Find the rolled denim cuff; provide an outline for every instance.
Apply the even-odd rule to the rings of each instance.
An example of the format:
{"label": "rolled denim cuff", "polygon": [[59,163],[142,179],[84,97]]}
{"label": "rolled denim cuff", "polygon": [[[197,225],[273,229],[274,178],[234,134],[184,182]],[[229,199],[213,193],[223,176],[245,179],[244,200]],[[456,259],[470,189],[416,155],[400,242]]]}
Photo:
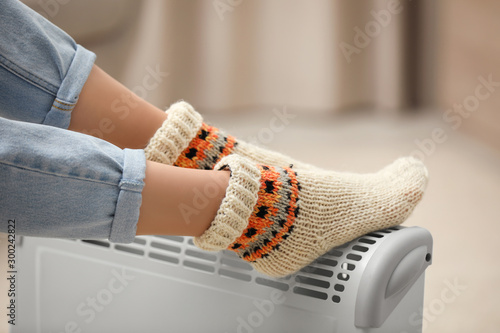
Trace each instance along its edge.
{"label": "rolled denim cuff", "polygon": [[120,190],[116,206],[116,209],[110,232],[109,241],[117,243],[131,243],[135,238],[140,208],[142,201],[142,197],[141,193],[144,186],[145,170],[145,155],[143,150],[124,149],[124,161],[123,174],[118,186]]}
{"label": "rolled denim cuff", "polygon": [[79,45],[77,46],[74,57],[66,74],[59,87],[56,98],[55,98],[51,108],[42,124],[58,127],[66,130],[69,126],[71,117],[71,113],[78,100],[78,97],[84,85],[87,80],[94,63],[96,57],[95,54]]}

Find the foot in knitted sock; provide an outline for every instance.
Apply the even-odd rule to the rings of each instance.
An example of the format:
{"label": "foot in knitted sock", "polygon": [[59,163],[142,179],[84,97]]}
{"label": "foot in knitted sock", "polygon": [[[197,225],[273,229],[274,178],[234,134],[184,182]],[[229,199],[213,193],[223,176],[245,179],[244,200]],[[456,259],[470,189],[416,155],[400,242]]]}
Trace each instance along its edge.
{"label": "foot in knitted sock", "polygon": [[232,155],[222,159],[215,168],[219,170],[226,169],[231,170],[231,177],[225,196],[214,220],[205,233],[195,239],[195,244],[202,249],[215,251],[225,249],[233,250],[243,259],[247,261],[257,270],[269,276],[280,277],[296,272],[336,246],[343,244],[367,233],[397,225],[406,219],[420,200],[427,182],[427,171],[421,162],[412,158],[401,158],[377,173],[363,175],[346,173],[328,172],[319,173],[307,170],[297,171],[293,169],[256,164],[245,158],[236,155]]}
{"label": "foot in knitted sock", "polygon": [[172,105],[167,111],[168,116],[162,126],[155,134],[145,149],[146,156],[148,160],[181,167],[211,170],[220,159],[230,154],[236,154],[247,158],[257,163],[271,165],[288,166],[292,163],[296,168],[313,170],[317,169],[310,165],[294,160],[287,156],[245,142],[225,133],[217,128],[204,123],[201,115],[194,110],[192,106],[182,101]]}

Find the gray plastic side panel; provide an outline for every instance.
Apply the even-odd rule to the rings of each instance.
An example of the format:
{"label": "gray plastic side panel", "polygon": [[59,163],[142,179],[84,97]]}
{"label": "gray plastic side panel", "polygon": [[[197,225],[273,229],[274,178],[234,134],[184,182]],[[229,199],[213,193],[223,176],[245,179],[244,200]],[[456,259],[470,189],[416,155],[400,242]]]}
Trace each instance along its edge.
{"label": "gray plastic side panel", "polygon": [[396,233],[388,236],[372,256],[363,273],[358,290],[355,308],[355,326],[362,328],[376,328],[380,327],[412,286],[431,263],[431,256],[426,256],[432,253],[432,237],[428,230],[417,227],[401,229]]}

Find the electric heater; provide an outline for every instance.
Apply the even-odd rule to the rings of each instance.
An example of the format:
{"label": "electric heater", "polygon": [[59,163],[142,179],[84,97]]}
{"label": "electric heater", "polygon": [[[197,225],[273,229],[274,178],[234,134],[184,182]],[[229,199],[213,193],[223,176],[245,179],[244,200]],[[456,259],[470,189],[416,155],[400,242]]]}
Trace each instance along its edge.
{"label": "electric heater", "polygon": [[260,274],[230,251],[215,253],[205,252],[195,247],[190,237],[160,236],[138,237],[129,245],[111,244],[106,241],[75,241],[23,237],[17,245],[17,303],[16,325],[11,327],[12,333],[140,332],[190,332],[247,333],[251,332],[376,333],[406,333],[421,332],[421,313],[424,291],[424,272],[432,259],[432,237],[428,231],[419,227],[396,227],[368,234],[332,250],[296,274],[280,279],[273,279]]}

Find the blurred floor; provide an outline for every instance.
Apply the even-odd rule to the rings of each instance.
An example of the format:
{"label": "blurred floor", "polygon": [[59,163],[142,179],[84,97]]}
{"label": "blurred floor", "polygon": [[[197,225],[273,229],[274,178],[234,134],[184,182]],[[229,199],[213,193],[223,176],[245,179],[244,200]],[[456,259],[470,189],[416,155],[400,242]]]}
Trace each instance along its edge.
{"label": "blurred floor", "polygon": [[[443,122],[430,116],[389,119],[351,115],[337,118],[298,114],[282,132],[274,133],[274,137],[266,146],[297,158],[330,169],[358,172],[371,172],[377,170],[398,157],[408,155],[418,148],[413,140],[430,138],[433,129],[442,128],[448,138],[446,142],[436,145],[433,153],[426,157],[425,162],[430,172],[430,182],[423,200],[405,225],[418,225],[430,230],[434,238],[434,254],[433,265],[427,270],[424,309],[425,333],[443,333],[498,332],[500,318],[497,314],[500,304],[500,290],[495,285],[500,279],[497,254],[500,250],[500,244],[497,240],[500,233],[500,153],[453,130]],[[270,137],[268,129],[272,113],[261,114],[249,113],[245,115],[225,117],[218,115],[205,116],[208,120],[243,138],[261,137],[268,143]],[[288,113],[295,114],[290,108]]]}

